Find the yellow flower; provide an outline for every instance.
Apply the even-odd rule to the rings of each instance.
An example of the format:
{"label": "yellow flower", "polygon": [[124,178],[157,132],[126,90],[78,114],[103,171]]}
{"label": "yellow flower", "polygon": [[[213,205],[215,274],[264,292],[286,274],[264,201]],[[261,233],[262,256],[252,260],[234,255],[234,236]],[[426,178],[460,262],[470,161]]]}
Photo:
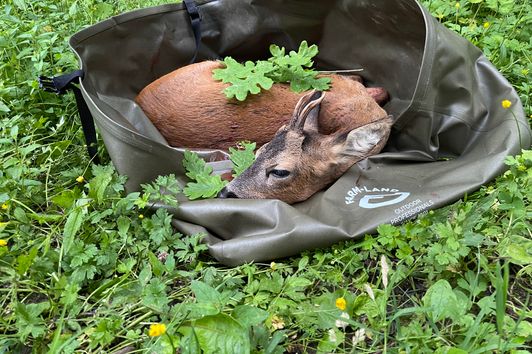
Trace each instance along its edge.
{"label": "yellow flower", "polygon": [[7,246],[7,241],[3,239],[0,239],[0,247],[4,247]]}
{"label": "yellow flower", "polygon": [[155,337],[160,336],[166,332],[166,325],[161,323],[159,324],[152,324],[149,329],[149,331],[148,333],[150,337]]}
{"label": "yellow flower", "polygon": [[501,104],[504,109],[507,109],[511,107],[512,103],[512,102],[506,99],[502,101]]}
{"label": "yellow flower", "polygon": [[85,180],[83,176],[80,176],[76,178],[76,181],[79,183],[83,183]]}
{"label": "yellow flower", "polygon": [[483,25],[484,29],[488,29],[490,26],[490,22],[485,22]]}
{"label": "yellow flower", "polygon": [[3,210],[7,210],[9,207],[7,203],[3,203],[1,206],[2,211]]}
{"label": "yellow flower", "polygon": [[341,297],[336,299],[335,304],[337,308],[343,311],[346,309],[346,303],[347,305],[345,298]]}
{"label": "yellow flower", "polygon": [[275,271],[277,268],[277,264],[275,262],[271,262],[270,267],[271,269]]}
{"label": "yellow flower", "polygon": [[460,7],[460,3],[458,2],[456,2],[455,7],[457,9],[461,8]]}
{"label": "yellow flower", "polygon": [[144,215],[143,214],[139,214],[138,217],[139,219],[143,219],[144,217]]}

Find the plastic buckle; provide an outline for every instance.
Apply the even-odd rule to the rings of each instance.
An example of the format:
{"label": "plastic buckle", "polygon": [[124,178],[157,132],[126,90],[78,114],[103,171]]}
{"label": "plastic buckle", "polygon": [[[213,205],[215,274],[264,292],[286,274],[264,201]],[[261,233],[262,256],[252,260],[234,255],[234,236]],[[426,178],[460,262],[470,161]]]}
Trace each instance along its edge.
{"label": "plastic buckle", "polygon": [[59,95],[60,94],[64,94],[66,90],[66,88],[59,88],[56,82],[54,77],[40,76],[38,77],[39,87],[40,88],[45,91],[55,93]]}
{"label": "plastic buckle", "polygon": [[45,91],[54,93],[58,94],[64,94],[70,87],[73,81],[79,78],[83,78],[83,70],[76,70],[76,71],[59,76],[54,77],[42,76],[38,76],[39,87]]}
{"label": "plastic buckle", "polygon": [[190,0],[185,0],[183,1],[192,23],[199,21],[201,22],[202,18],[200,11],[195,2],[196,1]]}

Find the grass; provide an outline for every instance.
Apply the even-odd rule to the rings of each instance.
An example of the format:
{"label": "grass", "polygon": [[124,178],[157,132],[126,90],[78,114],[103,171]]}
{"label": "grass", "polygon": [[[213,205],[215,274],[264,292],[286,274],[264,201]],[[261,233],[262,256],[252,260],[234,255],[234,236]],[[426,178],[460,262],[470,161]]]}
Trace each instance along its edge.
{"label": "grass", "polygon": [[[199,235],[177,235],[170,225],[170,217],[163,209],[153,213],[142,207],[159,195],[157,185],[147,186],[143,193],[125,194],[123,177],[117,175],[107,160],[100,166],[92,166],[86,157],[73,97],[58,97],[38,90],[36,75],[42,73],[59,73],[77,68],[77,61],[67,47],[68,37],[85,26],[137,6],[135,1],[9,0],[0,9],[0,353],[127,353],[172,353],[178,348],[183,352],[244,353],[361,352],[442,353],[529,352],[532,335],[532,315],[530,301],[532,264],[531,241],[532,151],[507,159],[509,170],[492,183],[452,205],[434,211],[402,226],[381,225],[377,234],[356,242],[347,242],[269,264],[247,264],[229,269],[220,265],[208,255]],[[440,21],[480,47],[520,93],[527,115],[532,115],[531,89],[532,69],[532,5],[524,1],[498,0],[428,1],[423,1]],[[173,180],[162,178],[157,184],[172,188]],[[143,2],[143,7],[160,2]]]}

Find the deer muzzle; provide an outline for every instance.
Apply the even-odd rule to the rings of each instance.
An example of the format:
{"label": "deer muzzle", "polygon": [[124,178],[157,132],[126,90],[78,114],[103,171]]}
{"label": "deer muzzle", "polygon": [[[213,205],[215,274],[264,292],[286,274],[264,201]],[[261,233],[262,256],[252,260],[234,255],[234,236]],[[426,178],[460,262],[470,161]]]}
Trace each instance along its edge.
{"label": "deer muzzle", "polygon": [[217,197],[220,198],[226,199],[227,198],[239,198],[235,193],[231,191],[226,187],[225,187],[218,193]]}

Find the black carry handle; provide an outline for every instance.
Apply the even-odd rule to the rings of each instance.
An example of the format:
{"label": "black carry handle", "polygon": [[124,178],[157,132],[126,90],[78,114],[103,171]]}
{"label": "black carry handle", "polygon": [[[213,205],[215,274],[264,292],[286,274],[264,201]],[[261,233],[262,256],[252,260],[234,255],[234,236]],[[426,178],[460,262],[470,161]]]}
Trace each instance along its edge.
{"label": "black carry handle", "polygon": [[76,71],[63,75],[55,77],[40,76],[38,79],[40,88],[46,91],[58,94],[65,94],[68,90],[72,90],[75,96],[77,106],[86,143],[88,153],[91,160],[98,164],[100,161],[97,155],[97,137],[93,118],[80,90],[74,83],[79,81],[83,78],[84,74],[83,70],[76,70]]}

